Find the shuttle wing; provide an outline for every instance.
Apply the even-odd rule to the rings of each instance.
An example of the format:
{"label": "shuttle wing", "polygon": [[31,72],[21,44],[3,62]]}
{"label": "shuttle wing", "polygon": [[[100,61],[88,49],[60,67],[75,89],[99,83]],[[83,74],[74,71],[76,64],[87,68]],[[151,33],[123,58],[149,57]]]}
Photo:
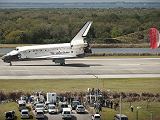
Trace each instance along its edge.
{"label": "shuttle wing", "polygon": [[34,58],[36,59],[55,59],[59,58],[62,59],[63,58],[64,59],[69,58],[73,58],[77,56],[65,55],[51,55],[49,56],[44,56]]}

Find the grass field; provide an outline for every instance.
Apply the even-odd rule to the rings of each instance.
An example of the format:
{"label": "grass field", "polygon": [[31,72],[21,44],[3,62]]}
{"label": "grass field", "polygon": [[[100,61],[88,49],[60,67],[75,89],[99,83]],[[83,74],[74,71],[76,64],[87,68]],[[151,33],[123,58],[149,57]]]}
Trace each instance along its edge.
{"label": "grass field", "polygon": [[3,91],[8,92],[12,91],[19,90],[27,92],[40,91],[53,91],[57,92],[74,91],[84,91],[88,89],[86,88],[95,88],[99,87],[100,89],[107,90],[115,91],[120,92],[135,92],[139,93],[144,92],[159,93],[160,91],[160,78],[130,78],[126,79],[63,79],[51,80],[53,79],[45,80],[24,80],[26,79],[20,80],[0,80],[0,90]]}
{"label": "grass field", "polygon": [[[138,116],[139,120],[151,120],[151,112],[153,115],[153,120],[160,120],[160,114],[159,116],[160,110],[160,103],[156,102],[154,102],[150,103],[149,107],[147,109],[147,102],[135,102],[131,104],[134,106],[134,110],[135,111],[131,112],[130,105],[129,103],[123,103],[122,106],[122,114],[124,114],[128,116],[129,120],[136,120],[137,114],[137,108],[138,106],[141,107],[138,111]],[[113,120],[113,116],[118,113],[119,113],[119,110],[116,111],[112,109],[107,108],[103,109],[103,110],[101,114],[102,116],[102,120]]]}
{"label": "grass field", "polygon": [[[11,103],[0,104],[0,120],[5,120],[5,112],[8,111],[14,110],[16,114],[16,118],[18,118],[15,120],[21,120],[21,118],[20,113],[18,109],[18,105],[14,102],[9,102]],[[31,118],[34,118],[31,120],[37,120],[33,117],[33,113],[31,112],[30,112]]]}

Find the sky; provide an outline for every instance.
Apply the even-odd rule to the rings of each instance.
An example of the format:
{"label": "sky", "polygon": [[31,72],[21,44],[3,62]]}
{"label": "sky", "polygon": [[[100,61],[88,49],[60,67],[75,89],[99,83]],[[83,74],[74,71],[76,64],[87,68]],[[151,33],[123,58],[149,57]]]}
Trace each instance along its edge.
{"label": "sky", "polygon": [[121,1],[128,2],[160,2],[160,0],[0,0],[0,2],[9,2],[7,3],[16,2],[36,2],[47,3],[48,2],[53,3],[57,3],[66,2],[64,3],[73,2],[123,2]]}

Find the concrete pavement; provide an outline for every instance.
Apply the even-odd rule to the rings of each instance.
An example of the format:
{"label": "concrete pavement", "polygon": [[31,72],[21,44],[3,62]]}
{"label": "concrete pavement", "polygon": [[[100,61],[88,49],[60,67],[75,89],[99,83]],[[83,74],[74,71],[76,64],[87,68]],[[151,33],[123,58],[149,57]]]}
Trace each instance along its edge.
{"label": "concrete pavement", "polygon": [[70,78],[93,78],[97,77],[102,78],[122,78],[151,77],[160,77],[160,58],[84,58],[80,59],[70,59],[66,60],[66,64],[65,66],[61,66],[57,65],[51,61],[50,60],[36,61],[25,61],[13,62],[13,66],[9,66],[9,64],[5,63],[1,60],[0,61],[0,79],[39,79]]}

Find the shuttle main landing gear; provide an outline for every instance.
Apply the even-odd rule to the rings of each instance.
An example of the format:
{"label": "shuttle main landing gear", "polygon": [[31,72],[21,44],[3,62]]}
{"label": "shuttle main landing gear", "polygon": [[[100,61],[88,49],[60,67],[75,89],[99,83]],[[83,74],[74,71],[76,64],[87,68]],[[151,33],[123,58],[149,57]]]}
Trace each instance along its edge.
{"label": "shuttle main landing gear", "polygon": [[54,60],[55,64],[60,64],[61,66],[65,65],[65,59],[56,59]]}
{"label": "shuttle main landing gear", "polygon": [[12,66],[12,62],[10,60],[9,64],[10,62],[10,66]]}

